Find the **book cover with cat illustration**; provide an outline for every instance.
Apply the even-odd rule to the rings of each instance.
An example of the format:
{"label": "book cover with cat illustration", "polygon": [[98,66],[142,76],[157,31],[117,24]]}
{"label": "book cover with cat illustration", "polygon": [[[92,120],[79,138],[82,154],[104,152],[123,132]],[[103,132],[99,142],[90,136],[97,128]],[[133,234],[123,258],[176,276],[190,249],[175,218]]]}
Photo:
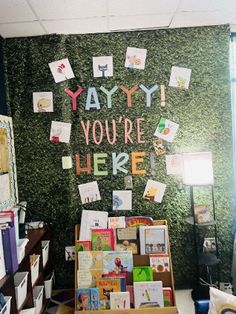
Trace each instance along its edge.
{"label": "book cover with cat illustration", "polygon": [[107,278],[105,279],[101,279],[97,281],[97,287],[99,292],[100,308],[101,310],[110,309],[110,292],[120,292],[121,290],[121,283],[119,278]]}
{"label": "book cover with cat illustration", "polygon": [[114,250],[114,232],[112,228],[108,229],[98,229],[92,228],[91,230],[91,234],[92,250],[95,251],[110,251]]}

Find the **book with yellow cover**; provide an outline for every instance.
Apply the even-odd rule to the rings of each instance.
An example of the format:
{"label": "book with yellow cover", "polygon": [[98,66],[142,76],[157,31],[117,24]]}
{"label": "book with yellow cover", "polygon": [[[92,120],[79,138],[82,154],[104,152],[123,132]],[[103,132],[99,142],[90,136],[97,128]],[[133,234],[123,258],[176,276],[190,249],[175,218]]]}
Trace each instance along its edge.
{"label": "book with yellow cover", "polygon": [[98,269],[103,269],[103,258],[102,251],[80,251],[82,252],[78,252],[78,268],[79,270]]}
{"label": "book with yellow cover", "polygon": [[113,292],[120,292],[121,290],[121,282],[119,278],[107,278],[103,279],[97,280],[97,287],[99,292],[100,308],[102,310],[106,309],[110,309],[110,293]]}

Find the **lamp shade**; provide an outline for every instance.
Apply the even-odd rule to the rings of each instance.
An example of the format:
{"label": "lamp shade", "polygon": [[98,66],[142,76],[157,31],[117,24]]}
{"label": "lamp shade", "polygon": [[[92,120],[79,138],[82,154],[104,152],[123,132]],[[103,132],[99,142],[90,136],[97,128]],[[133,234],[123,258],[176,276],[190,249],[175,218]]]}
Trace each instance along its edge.
{"label": "lamp shade", "polygon": [[214,182],[213,172],[212,161],[212,153],[210,152],[197,152],[195,153],[184,153],[183,156],[183,183],[187,185],[212,185]]}

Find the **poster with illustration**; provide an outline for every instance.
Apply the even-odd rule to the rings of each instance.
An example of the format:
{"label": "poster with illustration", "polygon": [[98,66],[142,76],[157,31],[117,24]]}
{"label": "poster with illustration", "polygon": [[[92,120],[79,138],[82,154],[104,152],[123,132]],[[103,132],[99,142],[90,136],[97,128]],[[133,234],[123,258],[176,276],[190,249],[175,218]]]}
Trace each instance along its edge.
{"label": "poster with illustration", "polygon": [[138,48],[128,47],[127,50],[126,54],[125,67],[130,68],[138,69],[142,69],[142,71],[145,67],[145,63],[146,59],[147,51],[146,49],[142,49]]}
{"label": "poster with illustration", "polygon": [[49,63],[49,67],[56,83],[58,83],[75,77],[69,61],[68,58],[64,58],[66,59],[63,59]]}
{"label": "poster with illustration", "polygon": [[111,56],[102,56],[98,57],[93,57],[93,73],[94,77],[112,77],[113,75],[113,57]]}
{"label": "poster with illustration", "polygon": [[169,86],[174,87],[185,90],[186,89],[188,89],[191,75],[191,69],[178,67],[176,66],[172,66],[170,79],[169,84]]}
{"label": "poster with illustration", "polygon": [[163,198],[166,187],[166,184],[161,183],[157,181],[152,180],[148,180],[147,182],[143,196],[144,199],[155,202],[160,203],[161,203]]}
{"label": "poster with illustration", "polygon": [[101,200],[101,198],[98,186],[97,181],[87,183],[78,185],[78,187],[81,199],[82,204],[84,204],[94,202],[100,200]]}
{"label": "poster with illustration", "polygon": [[33,109],[35,113],[46,112],[53,112],[53,93],[51,92],[33,92]]}
{"label": "poster with illustration", "polygon": [[71,123],[67,123],[56,121],[52,121],[51,125],[50,136],[50,141],[55,142],[60,142],[69,143],[70,139],[71,129]]}
{"label": "poster with illustration", "polygon": [[180,175],[181,177],[183,170],[183,159],[181,154],[174,154],[172,155],[167,155],[165,156],[166,160],[166,167],[167,175]]}
{"label": "poster with illustration", "polygon": [[113,191],[113,210],[132,210],[132,191],[116,190],[117,191]]}
{"label": "poster with illustration", "polygon": [[161,117],[155,132],[154,135],[168,142],[172,142],[173,141],[179,127],[180,126],[176,123],[170,120]]}

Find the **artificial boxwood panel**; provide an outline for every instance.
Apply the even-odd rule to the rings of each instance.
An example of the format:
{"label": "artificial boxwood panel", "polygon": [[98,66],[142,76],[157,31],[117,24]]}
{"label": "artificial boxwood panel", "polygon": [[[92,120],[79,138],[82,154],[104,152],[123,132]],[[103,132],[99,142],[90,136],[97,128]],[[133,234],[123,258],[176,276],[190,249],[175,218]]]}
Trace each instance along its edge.
{"label": "artificial boxwood panel", "polygon": [[[142,151],[146,152],[145,161],[142,166],[146,171],[146,175],[133,175],[133,210],[129,212],[115,212],[115,215],[149,215],[156,219],[167,219],[169,225],[172,256],[176,286],[189,286],[194,280],[194,252],[192,228],[184,221],[190,212],[189,188],[183,185],[180,178],[166,175],[164,156],[155,158],[154,172],[151,172],[150,154],[153,150],[154,131],[161,116],[176,122],[180,127],[174,142],[166,144],[166,154],[200,151],[212,151],[215,181],[215,199],[220,255],[222,261],[221,274],[222,281],[228,281],[230,276],[232,245],[232,231],[233,210],[232,206],[233,184],[231,117],[229,69],[229,26],[210,27],[118,33],[77,35],[54,35],[38,37],[5,39],[4,44],[5,68],[8,105],[13,118],[16,150],[19,193],[20,199],[28,202],[27,219],[43,220],[51,224],[54,234],[55,267],[57,279],[57,286],[73,286],[73,265],[64,261],[64,246],[73,244],[74,224],[79,223],[82,209],[107,210],[112,215],[112,190],[124,189],[124,174],[120,172],[116,175],[112,174],[111,153]],[[136,118],[143,118],[142,128],[145,144],[137,144],[137,139],[134,135],[134,144],[124,145],[122,123],[117,126],[118,138],[113,146],[104,141],[99,145],[94,144],[90,138],[90,144],[86,147],[81,126],[81,120],[91,120],[110,121],[127,117],[134,122]],[[160,108],[160,93],[154,93],[151,107],[146,109],[144,93],[139,89],[132,97],[132,107],[128,109],[125,94],[119,90],[113,97],[113,108],[107,109],[105,94],[98,90],[101,85],[109,90],[114,86],[125,85],[128,89],[137,84],[143,84],[148,88],[156,84],[166,84],[166,107]],[[79,153],[83,159],[86,155],[101,152],[108,154],[107,162],[108,176],[81,175],[76,177],[75,168],[75,154]],[[56,84],[49,70],[48,63],[68,57],[76,78]],[[189,89],[184,91],[168,86],[172,65],[193,69]],[[147,48],[146,70],[129,69],[124,67],[125,54],[127,47]],[[93,78],[92,57],[113,55],[114,75],[108,78]],[[54,99],[54,113],[33,113],[32,92],[52,91]],[[49,142],[51,121],[59,121],[72,123],[70,144]],[[142,197],[148,178],[168,184],[161,204],[146,201]],[[78,184],[94,181],[98,182],[102,200],[82,206],[78,191]],[[88,87],[96,87],[101,106],[100,111],[94,110],[86,111],[85,106]],[[75,92],[80,85],[85,89],[79,98],[77,110],[71,111],[71,101],[64,91],[65,86]],[[196,191],[196,201],[208,204],[211,209],[211,199],[206,187]],[[73,169],[62,170],[61,156],[72,155],[74,164]],[[127,166],[130,175],[131,167],[130,160]]]}

